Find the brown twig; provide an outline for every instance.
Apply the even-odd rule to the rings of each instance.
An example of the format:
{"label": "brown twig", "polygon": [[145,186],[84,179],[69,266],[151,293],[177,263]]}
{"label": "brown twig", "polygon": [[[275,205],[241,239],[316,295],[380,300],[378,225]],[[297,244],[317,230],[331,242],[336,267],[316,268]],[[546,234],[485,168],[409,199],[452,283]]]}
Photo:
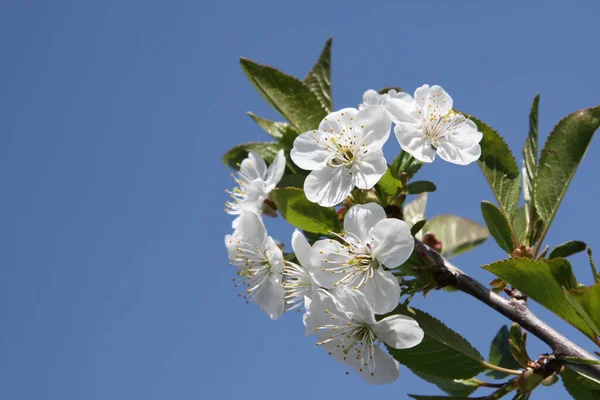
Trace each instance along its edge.
{"label": "brown twig", "polygon": [[[531,312],[524,302],[514,299],[507,299],[495,293],[450,263],[439,254],[420,241],[416,240],[416,249],[420,255],[425,256],[431,267],[435,267],[436,279],[440,285],[453,287],[462,292],[469,294],[519,325],[544,342],[557,354],[586,359],[597,360],[597,358],[571,341],[551,327]],[[576,369],[591,377],[600,380],[600,365],[587,365],[579,364]]]}

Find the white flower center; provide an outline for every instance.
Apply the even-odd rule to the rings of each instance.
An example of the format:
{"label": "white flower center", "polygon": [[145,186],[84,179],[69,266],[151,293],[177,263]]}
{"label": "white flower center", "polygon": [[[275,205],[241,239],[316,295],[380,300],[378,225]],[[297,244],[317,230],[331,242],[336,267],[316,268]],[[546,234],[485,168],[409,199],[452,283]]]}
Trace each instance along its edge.
{"label": "white flower center", "polygon": [[[334,233],[342,242],[342,247],[350,257],[346,261],[338,262],[333,262],[327,259],[323,260],[329,266],[321,268],[323,272],[328,272],[343,275],[333,286],[342,285],[352,285],[353,289],[357,289],[365,284],[373,277],[373,273],[375,269],[379,268],[379,263],[373,256],[370,244],[361,242],[356,236],[350,233],[346,233],[338,235]],[[340,253],[340,250],[335,253]]]}

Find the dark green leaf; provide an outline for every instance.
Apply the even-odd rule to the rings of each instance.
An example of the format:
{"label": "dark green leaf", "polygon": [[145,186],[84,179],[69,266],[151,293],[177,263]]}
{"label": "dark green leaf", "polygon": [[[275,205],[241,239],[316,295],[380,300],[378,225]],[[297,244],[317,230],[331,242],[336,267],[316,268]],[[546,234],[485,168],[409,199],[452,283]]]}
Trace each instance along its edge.
{"label": "dark green leaf", "polygon": [[592,252],[591,248],[588,247],[588,255],[594,281],[596,283],[600,283],[600,273],[597,271],[595,263],[593,259]]}
{"label": "dark green leaf", "polygon": [[569,394],[576,400],[596,400],[600,399],[600,384],[566,367],[561,374],[560,373],[564,385]]}
{"label": "dark green leaf", "polygon": [[[490,348],[489,359],[490,363],[498,366],[510,369],[520,369],[521,367],[519,363],[514,358],[511,352],[509,340],[509,331],[507,326],[503,326],[498,332],[493,340]],[[507,376],[507,374],[494,370],[488,370],[486,375],[495,379],[501,379]]]}
{"label": "dark green leaf", "polygon": [[493,273],[507,282],[578,329],[592,339],[595,334],[588,325],[578,314],[565,295],[563,288],[570,290],[576,288],[578,284],[569,263],[566,259],[538,260],[523,258],[512,258],[487,265],[482,267]]}
{"label": "dark green leaf", "polygon": [[514,236],[512,232],[512,228],[508,219],[504,212],[497,207],[492,203],[486,201],[482,201],[481,206],[483,216],[490,233],[494,238],[499,246],[509,254],[511,254],[518,244],[513,240]]}
{"label": "dark green leaf", "polygon": [[394,161],[392,165],[391,172],[396,178],[400,179],[401,175],[403,172],[407,174],[407,180],[410,180],[422,166],[424,164],[417,160],[411,155],[405,151],[401,151],[401,152]]}
{"label": "dark green leaf", "polygon": [[492,189],[497,200],[501,207],[505,210],[507,215],[512,216],[516,210],[518,205],[520,192],[520,172],[516,161],[510,149],[504,140],[497,132],[481,121],[471,116],[467,117],[477,124],[479,131],[483,133],[483,140],[480,142],[482,154],[478,162]]}
{"label": "dark green leaf", "polygon": [[445,214],[439,215],[428,220],[426,224],[419,233],[419,239],[428,233],[433,233],[442,244],[442,249],[441,254],[445,257],[450,258],[462,253],[468,251],[481,244],[488,238],[489,234],[488,229],[474,221],[458,216]]}
{"label": "dark green leaf", "polygon": [[341,231],[341,225],[337,214],[333,208],[322,207],[315,203],[310,202],[305,196],[303,190],[296,188],[276,188],[270,193],[281,215],[292,225],[300,229],[316,233],[327,234],[333,231]]}
{"label": "dark green leaf", "polygon": [[428,221],[424,220],[421,220],[417,222],[411,227],[411,233],[413,236],[417,234],[423,227],[426,223]]}
{"label": "dark green leaf", "polygon": [[548,257],[549,259],[560,258],[565,258],[572,255],[585,250],[587,246],[584,242],[578,241],[569,241],[558,246],[553,249],[550,253]]}
{"label": "dark green leaf", "polygon": [[468,396],[480,387],[483,382],[475,378],[465,379],[449,379],[441,378],[414,370],[411,371],[419,377],[437,386],[446,393],[452,396]]}
{"label": "dark green leaf", "polygon": [[262,118],[250,112],[246,113],[264,130],[281,144],[284,149],[289,150],[293,147],[293,143],[295,139],[299,134],[289,123],[283,122],[277,122]]}
{"label": "dark green leaf", "polygon": [[319,100],[327,113],[331,113],[333,109],[331,90],[331,50],[333,37],[329,37],[325,44],[325,45],[319,58],[305,79],[304,82],[308,87],[316,96]]}
{"label": "dark green leaf", "polygon": [[522,206],[515,212],[513,216],[511,222],[520,245],[521,244],[525,243],[526,232],[527,228],[526,221],[525,208],[526,207]]}
{"label": "dark green leaf", "polygon": [[509,381],[500,388],[492,393],[486,396],[481,397],[449,396],[426,396],[409,394],[409,396],[416,400],[467,400],[471,399],[488,400],[496,400],[501,398],[513,391],[516,390],[515,379],[512,379]]}
{"label": "dark green leaf", "polygon": [[234,169],[239,169],[239,165],[247,156],[249,151],[255,151],[263,157],[267,163],[271,163],[280,149],[282,147],[276,142],[253,142],[249,143],[241,144],[230,149],[223,157],[222,162]]}
{"label": "dark green leaf", "polygon": [[538,167],[535,188],[535,206],[540,218],[545,222],[545,231],[549,228],[570,183],[577,169],[585,154],[594,133],[600,125],[600,106],[582,110],[570,114],[559,122],[549,136],[542,150]]}
{"label": "dark green leaf", "polygon": [[481,363],[483,359],[480,353],[468,343],[465,339],[436,319],[426,313],[419,310],[400,305],[394,310],[392,314],[401,314],[410,316],[416,320],[425,333],[423,341],[418,345],[410,349],[399,350],[388,347],[390,354],[401,363],[412,369],[441,378],[461,379],[473,377],[486,369]]}
{"label": "dark green leaf", "polygon": [[289,187],[302,188],[305,180],[306,176],[300,173],[288,173],[286,172],[277,186],[281,188]]}
{"label": "dark green leaf", "polygon": [[[540,98],[538,93],[534,98],[529,116],[529,133],[522,152],[524,160],[524,195],[526,203],[525,207],[528,213],[527,221],[530,221],[530,228],[533,228],[537,222],[537,215],[533,200],[535,196],[534,189],[538,158],[538,118],[539,102]],[[530,232],[530,239],[534,234],[534,232]],[[527,244],[533,243],[529,240]]]}
{"label": "dark green leaf", "polygon": [[589,287],[580,287],[566,291],[566,297],[576,310],[579,315],[585,320],[587,324],[596,336],[600,337],[600,283],[597,283]]}
{"label": "dark green leaf", "polygon": [[321,121],[327,114],[321,103],[314,93],[309,89],[307,85],[298,79],[269,66],[259,64],[244,58],[240,60],[242,68],[251,82],[257,89],[263,98],[287,119],[298,132],[305,132],[311,130],[316,129]]}
{"label": "dark green leaf", "polygon": [[418,194],[426,192],[433,192],[437,189],[434,183],[427,181],[413,181],[415,182],[408,183],[404,191],[408,194]]}

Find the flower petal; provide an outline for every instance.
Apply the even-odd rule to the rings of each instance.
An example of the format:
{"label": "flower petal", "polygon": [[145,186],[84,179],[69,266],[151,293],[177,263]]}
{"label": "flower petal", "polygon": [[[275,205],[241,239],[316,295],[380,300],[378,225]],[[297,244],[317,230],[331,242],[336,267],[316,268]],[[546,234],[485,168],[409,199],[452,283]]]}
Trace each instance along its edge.
{"label": "flower petal", "polygon": [[306,170],[317,170],[326,166],[331,157],[331,153],[326,148],[328,145],[328,135],[324,132],[314,130],[303,133],[294,139],[293,148],[290,153],[290,156],[294,163],[299,167]]}
{"label": "flower petal", "polygon": [[252,211],[243,211],[240,216],[237,229],[239,237],[245,242],[253,246],[262,247],[267,237],[266,229],[260,217]]}
{"label": "flower petal", "polygon": [[359,288],[359,289],[364,295],[376,314],[382,315],[391,311],[397,306],[400,298],[400,287],[398,281],[391,272],[382,269],[384,268],[380,267],[373,271],[373,277],[364,285]]}
{"label": "flower petal", "polygon": [[396,349],[404,349],[411,348],[421,343],[424,337],[424,333],[422,329],[414,319],[404,315],[392,315],[381,320],[373,328],[378,338],[390,346]]}
{"label": "flower petal", "polygon": [[303,323],[306,329],[305,335],[313,334],[316,330],[317,322],[311,309],[312,305],[312,301],[310,297],[304,296],[304,302],[305,312],[303,316]]}
{"label": "flower petal", "polygon": [[358,112],[354,121],[354,129],[362,131],[362,144],[366,146],[375,146],[381,148],[389,138],[391,126],[391,120],[386,110],[382,107],[370,107]]}
{"label": "flower petal", "polygon": [[467,165],[479,159],[481,155],[481,149],[478,143],[472,146],[463,148],[458,146],[450,139],[444,138],[437,143],[436,153],[444,160],[459,165]]}
{"label": "flower petal", "polygon": [[281,276],[278,274],[272,274],[265,281],[253,294],[252,301],[259,305],[262,311],[266,313],[272,320],[276,320],[283,314],[285,305],[284,296],[284,290],[281,283]]}
{"label": "flower petal", "polygon": [[278,184],[282,177],[285,169],[285,165],[286,161],[283,149],[279,150],[275,158],[268,168],[266,174],[265,183],[266,191],[269,192]]}
{"label": "flower petal", "polygon": [[361,189],[372,189],[385,173],[388,167],[387,162],[381,149],[369,147],[357,155],[356,161],[352,167],[352,177],[353,185]]}
{"label": "flower petal", "polygon": [[378,346],[374,348],[373,356],[374,358],[372,362],[376,365],[372,373],[369,368],[365,368],[357,373],[368,383],[374,385],[378,385],[392,383],[398,379],[399,375],[399,363],[388,354],[383,352]]}
{"label": "flower petal", "polygon": [[270,273],[280,275],[283,269],[284,261],[283,254],[281,250],[270,236],[267,236],[265,248],[265,253],[268,261],[271,266]]}
{"label": "flower petal", "polygon": [[331,272],[331,268],[339,267],[343,265],[347,265],[351,257],[348,253],[347,248],[340,243],[336,241],[328,239],[323,239],[314,243],[309,254],[309,263],[312,267],[311,272],[313,278],[318,285],[327,288],[334,288],[338,281],[340,281],[346,274],[339,272]]}
{"label": "flower petal", "polygon": [[415,124],[420,123],[419,111],[415,105],[413,98],[408,93],[401,92],[393,95],[394,96],[389,95],[384,103],[384,107],[394,123],[406,123]]}
{"label": "flower petal", "polygon": [[347,212],[344,218],[344,231],[349,232],[357,236],[362,241],[366,241],[370,238],[369,233],[372,228],[380,221],[387,219],[385,211],[378,203],[368,203],[363,205],[356,205],[351,207]]}
{"label": "flower petal", "polygon": [[426,118],[430,116],[434,118],[439,118],[449,113],[452,109],[453,105],[453,101],[449,94],[443,90],[440,86],[436,85],[429,87],[429,85],[424,85],[415,90],[414,97],[415,102],[423,112],[423,117]]}
{"label": "flower petal", "polygon": [[418,125],[403,123],[396,123],[394,130],[397,139],[402,149],[407,152],[420,161],[430,163],[435,159],[435,153],[430,144],[425,138]]}
{"label": "flower petal", "polygon": [[345,198],[349,196],[354,186],[352,182],[352,175],[348,169],[344,167],[327,167],[322,169],[311,172],[306,178],[304,184],[304,189],[306,197],[311,201],[325,207],[330,207],[341,203]]}
{"label": "flower petal", "polygon": [[353,121],[357,114],[358,110],[354,108],[345,108],[338,111],[333,112],[328,115],[321,122],[318,129],[323,132],[341,134],[350,130],[348,128],[353,126]]}
{"label": "flower petal", "polygon": [[310,269],[309,256],[311,248],[310,244],[302,233],[296,229],[293,233],[291,242],[295,255],[301,266],[306,269]]}
{"label": "flower petal", "polygon": [[376,323],[375,317],[373,309],[368,302],[364,294],[355,289],[347,287],[339,287],[332,296],[338,300],[339,306],[353,321],[370,325],[375,325]]}
{"label": "flower petal", "polygon": [[252,151],[250,151],[247,158],[242,161],[240,165],[240,171],[242,175],[246,177],[251,181],[257,179],[264,180],[266,174],[267,168],[265,161],[259,153]]}
{"label": "flower petal", "polygon": [[403,221],[398,219],[386,219],[377,223],[371,232],[371,243],[373,255],[379,262],[384,264],[389,268],[394,268],[404,263],[410,256],[414,248],[414,239],[407,224]]}

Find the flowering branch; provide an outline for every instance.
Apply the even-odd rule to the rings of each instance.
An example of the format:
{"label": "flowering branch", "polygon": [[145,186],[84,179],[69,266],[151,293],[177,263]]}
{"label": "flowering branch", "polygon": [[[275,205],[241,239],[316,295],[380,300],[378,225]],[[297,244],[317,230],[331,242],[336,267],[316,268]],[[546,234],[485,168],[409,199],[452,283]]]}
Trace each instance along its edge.
{"label": "flowering branch", "polygon": [[[524,302],[512,298],[506,299],[486,287],[450,263],[438,253],[416,239],[415,244],[416,251],[430,263],[435,269],[437,281],[442,286],[451,286],[462,292],[469,294],[519,325],[537,337],[549,346],[555,354],[585,359],[596,360],[597,358],[571,341],[548,325],[531,312]],[[600,365],[583,364],[577,366],[580,371],[600,381]]]}

